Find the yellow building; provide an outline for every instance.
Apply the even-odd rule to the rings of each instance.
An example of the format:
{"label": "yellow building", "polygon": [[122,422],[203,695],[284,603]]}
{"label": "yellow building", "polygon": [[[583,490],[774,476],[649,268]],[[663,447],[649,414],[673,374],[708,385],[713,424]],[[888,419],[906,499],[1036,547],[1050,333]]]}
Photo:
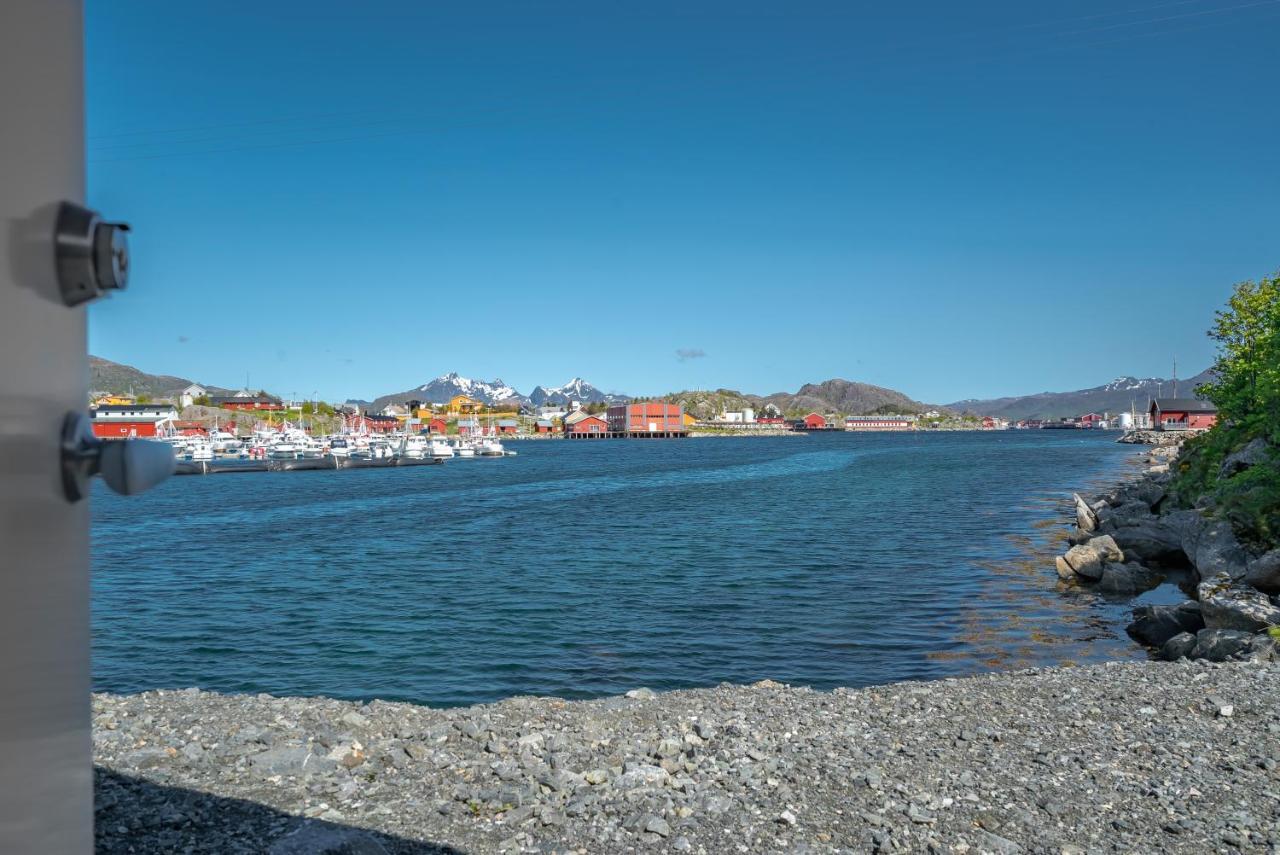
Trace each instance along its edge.
{"label": "yellow building", "polygon": [[98,398],[93,402],[97,405],[127,405],[136,403],[135,398],[131,396],[108,394]]}
{"label": "yellow building", "polygon": [[483,410],[483,404],[465,395],[457,395],[450,399],[447,405],[447,413],[450,415],[469,415],[477,413]]}
{"label": "yellow building", "polygon": [[683,413],[683,425],[687,427],[689,426],[696,425],[698,420],[692,415],[687,411]]}

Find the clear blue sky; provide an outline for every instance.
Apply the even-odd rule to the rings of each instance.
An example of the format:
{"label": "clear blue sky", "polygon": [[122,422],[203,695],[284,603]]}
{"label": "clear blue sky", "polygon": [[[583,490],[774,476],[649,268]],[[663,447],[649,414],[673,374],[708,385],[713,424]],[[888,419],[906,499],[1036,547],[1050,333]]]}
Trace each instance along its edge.
{"label": "clear blue sky", "polygon": [[133,224],[134,270],[129,292],[91,309],[91,352],[146,369],[232,385],[340,399],[399,391],[451,370],[528,389],[581,375],[604,388],[638,394],[722,386],[765,394],[836,376],[881,384],[931,402],[1097,385],[1119,374],[1167,376],[1174,355],[1186,375],[1207,366],[1213,351],[1203,332],[1234,282],[1280,269],[1280,1],[1197,0],[719,3],[146,2],[90,0],[87,11],[89,198],[94,207]]}

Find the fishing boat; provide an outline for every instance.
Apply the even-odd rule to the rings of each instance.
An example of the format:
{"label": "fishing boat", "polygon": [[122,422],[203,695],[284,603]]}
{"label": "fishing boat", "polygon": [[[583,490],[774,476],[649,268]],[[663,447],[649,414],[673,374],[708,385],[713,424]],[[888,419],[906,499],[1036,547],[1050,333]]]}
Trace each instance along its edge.
{"label": "fishing boat", "polygon": [[487,437],[480,440],[476,445],[475,452],[476,456],[489,457],[498,457],[505,456],[507,452],[501,441],[495,437]]}
{"label": "fishing boat", "polygon": [[398,457],[409,459],[423,459],[432,456],[430,452],[430,442],[426,436],[409,434],[402,437],[398,450]]}

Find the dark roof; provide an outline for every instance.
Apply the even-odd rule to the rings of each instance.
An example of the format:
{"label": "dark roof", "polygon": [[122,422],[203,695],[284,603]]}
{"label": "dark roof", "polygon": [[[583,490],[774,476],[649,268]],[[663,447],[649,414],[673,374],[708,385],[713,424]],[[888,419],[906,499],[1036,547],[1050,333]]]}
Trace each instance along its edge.
{"label": "dark roof", "polygon": [[1158,398],[1153,401],[1153,406],[1163,411],[1208,412],[1217,412],[1216,406],[1210,402],[1191,398]]}
{"label": "dark roof", "polygon": [[111,413],[145,411],[172,411],[176,408],[171,404],[148,403],[144,404],[109,404],[99,405],[92,409],[97,412]]}
{"label": "dark roof", "polygon": [[210,398],[210,402],[223,403],[281,403],[280,399],[270,395],[256,395],[247,397],[243,396],[214,396]]}

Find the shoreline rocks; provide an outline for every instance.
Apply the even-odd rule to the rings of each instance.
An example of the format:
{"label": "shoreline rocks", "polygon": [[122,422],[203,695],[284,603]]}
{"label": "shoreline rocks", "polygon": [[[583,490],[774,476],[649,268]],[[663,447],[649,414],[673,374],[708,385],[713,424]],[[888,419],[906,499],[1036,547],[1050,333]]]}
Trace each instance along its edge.
{"label": "shoreline rocks", "polygon": [[[1275,640],[1267,633],[1280,625],[1280,598],[1271,595],[1280,593],[1280,549],[1256,556],[1240,543],[1227,521],[1209,516],[1204,508],[1178,509],[1166,506],[1168,473],[1180,453],[1183,436],[1137,432],[1123,437],[1120,442],[1158,442],[1145,459],[1146,469],[1135,479],[1121,484],[1091,501],[1072,493],[1077,529],[1069,536],[1070,548],[1054,560],[1059,579],[1110,595],[1131,596],[1153,589],[1172,577],[1180,580],[1182,589],[1194,598],[1177,606],[1143,606],[1135,609],[1127,631],[1134,639],[1165,659],[1252,660],[1267,659],[1275,654]],[[1230,459],[1234,471],[1243,471],[1264,451],[1247,447]]]}
{"label": "shoreline rocks", "polygon": [[[219,694],[191,689],[93,697],[97,846],[101,852],[441,853],[464,852],[1005,852],[1266,851],[1280,847],[1280,814],[1272,795],[1280,784],[1280,664],[1142,661],[1010,672],[947,680],[818,692],[774,682],[577,701],[524,697],[469,708],[433,709],[410,704]],[[1229,630],[1171,636],[1206,648],[1206,659],[1231,658],[1258,636]]]}

